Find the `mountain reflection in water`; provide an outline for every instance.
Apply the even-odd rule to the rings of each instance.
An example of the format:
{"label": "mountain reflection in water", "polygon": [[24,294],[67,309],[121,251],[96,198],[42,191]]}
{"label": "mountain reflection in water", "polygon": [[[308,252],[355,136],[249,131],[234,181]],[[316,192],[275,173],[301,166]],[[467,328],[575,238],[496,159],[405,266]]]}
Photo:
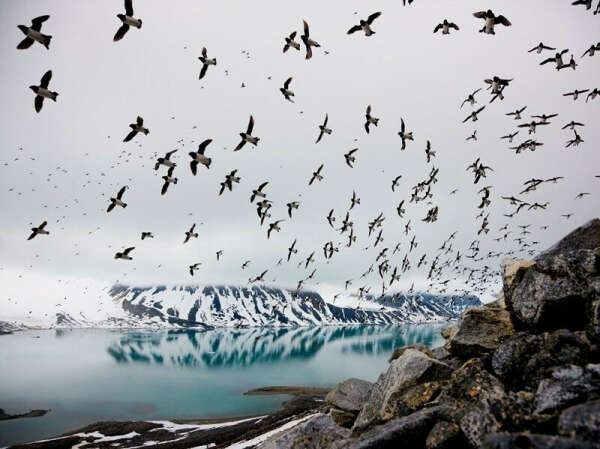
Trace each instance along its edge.
{"label": "mountain reflection in water", "polygon": [[241,367],[264,363],[269,363],[292,360],[301,361],[313,358],[328,344],[342,352],[368,356],[391,353],[394,348],[415,343],[422,343],[431,347],[439,346],[443,340],[439,332],[446,324],[439,325],[367,326],[282,328],[215,329],[207,331],[195,330],[135,331],[122,334],[107,348],[108,354],[119,364],[139,363],[143,364],[166,365],[188,368],[204,367],[213,368]]}

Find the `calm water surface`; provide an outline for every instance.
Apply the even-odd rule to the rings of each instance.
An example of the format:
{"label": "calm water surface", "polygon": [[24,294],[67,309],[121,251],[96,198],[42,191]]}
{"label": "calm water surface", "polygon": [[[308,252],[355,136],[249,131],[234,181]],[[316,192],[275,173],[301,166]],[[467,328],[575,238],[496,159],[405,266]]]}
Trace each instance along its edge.
{"label": "calm water surface", "polygon": [[445,325],[367,326],[278,329],[219,329],[208,331],[171,330],[161,331],[65,330],[31,331],[0,337],[0,407],[9,413],[20,413],[37,408],[52,410],[44,417],[0,422],[0,446],[55,436],[99,420],[205,418],[250,415],[275,411],[286,397],[242,396],[244,392],[252,388],[274,385],[298,385],[331,386],[349,377],[356,377],[374,381],[387,366],[387,360],[395,347],[418,342],[434,347],[443,343],[439,331]]}

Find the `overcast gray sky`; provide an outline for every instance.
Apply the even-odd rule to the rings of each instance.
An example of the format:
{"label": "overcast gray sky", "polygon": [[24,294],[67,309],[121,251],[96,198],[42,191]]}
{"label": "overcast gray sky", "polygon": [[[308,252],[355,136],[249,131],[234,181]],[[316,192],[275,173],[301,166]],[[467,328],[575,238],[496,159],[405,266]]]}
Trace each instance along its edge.
{"label": "overcast gray sky", "polygon": [[[482,237],[482,253],[515,249],[516,225],[530,223],[540,250],[598,214],[600,159],[598,151],[600,97],[588,103],[561,96],[565,91],[599,87],[600,56],[579,58],[598,37],[599,17],[561,1],[417,0],[408,8],[399,1],[183,1],[134,0],[135,15],[144,21],[141,29],[131,29],[121,42],[112,42],[124,6],[122,0],[54,1],[0,1],[0,122],[1,282],[25,297],[39,286],[39,279],[87,279],[108,284],[118,280],[132,284],[244,282],[269,267],[268,282],[291,287],[310,272],[293,264],[274,267],[295,237],[298,241],[297,262],[314,250],[318,254],[316,281],[333,290],[367,270],[382,246],[392,247],[402,241],[402,251],[390,260],[399,267],[413,233],[421,244],[410,256],[413,269],[403,277],[400,287],[424,288],[428,267],[416,270],[418,259],[426,252],[429,262],[450,232],[459,231],[453,247],[466,254],[469,242],[477,237],[480,187],[493,185],[489,235]],[[539,150],[515,155],[499,137],[515,130],[518,122],[504,114],[526,105],[525,114],[560,113],[550,126],[540,128],[534,137],[545,143]],[[461,123],[472,108],[459,109],[462,99],[493,75],[514,79],[501,102],[488,104],[476,123]],[[332,207],[340,223],[354,189],[362,201],[351,213],[359,240],[351,249],[344,248],[326,265],[320,249],[327,240],[345,244],[348,239],[330,228],[324,218]],[[426,178],[431,168],[424,153],[426,139],[437,153],[433,164],[440,169],[432,203],[439,206],[439,220],[431,225],[421,222],[431,205],[409,203],[411,186]],[[522,199],[550,203],[548,210],[524,211],[510,221],[501,215],[513,210],[499,195],[517,195],[526,179],[565,176],[559,184],[545,184]],[[267,195],[273,202],[272,219],[286,218],[281,231],[268,239],[249,200],[251,190],[268,179]],[[37,43],[27,50],[15,50],[23,35],[16,27],[42,14],[51,14],[42,31],[53,36],[49,51]],[[311,36],[323,46],[306,62],[303,49],[282,54],[283,38],[296,29],[301,34],[302,18],[311,24]],[[573,51],[579,67],[558,72],[551,65],[539,66],[540,60],[553,54],[526,53],[539,42]],[[161,197],[162,173],[152,169],[155,157],[175,148],[177,184]],[[54,73],[49,87],[60,94],[56,103],[46,100],[42,112],[35,114],[31,86],[50,68]],[[488,6],[511,19],[513,27],[498,27],[495,37],[478,33],[483,23],[471,14]],[[206,154],[214,159],[210,171],[201,166],[197,177],[190,175],[188,153],[206,138],[214,139]],[[386,217],[383,245],[367,250],[367,223],[382,211]],[[376,10],[383,12],[373,25],[376,34],[367,39],[362,33],[346,36],[347,29]],[[259,145],[232,152],[252,113],[255,119],[254,134],[261,138]],[[464,168],[478,157],[496,170],[476,186]],[[574,149],[563,148],[573,132],[559,129],[573,119],[587,124],[580,132],[586,142]],[[137,115],[142,115],[151,134],[122,143]],[[203,45],[218,62],[200,82],[198,57]],[[109,200],[123,184],[130,187],[124,198],[129,207],[105,213]],[[238,168],[242,182],[219,197],[219,183],[230,170]],[[402,153],[398,133],[402,116],[416,137]],[[363,127],[366,104],[371,104],[380,125],[367,136]],[[461,27],[449,36],[432,33],[434,26],[446,17]],[[26,241],[30,227],[48,219],[50,235]],[[285,101],[278,88],[291,75],[296,104]],[[114,252],[125,246],[135,246],[134,261],[115,261]],[[333,134],[314,144],[326,112]],[[200,237],[183,246],[184,231],[197,222]],[[308,186],[309,177],[324,162],[324,182]],[[358,146],[355,169],[345,166],[343,154]],[[303,204],[290,221],[285,203],[296,199]],[[493,242],[506,222],[513,232],[506,242]],[[192,280],[186,267],[196,261],[204,264]],[[404,198],[407,216],[399,219],[394,208]],[[390,188],[393,177],[404,175],[395,194]],[[153,231],[156,239],[140,241],[141,231]],[[481,105],[489,103],[489,91],[477,94]],[[414,229],[407,238],[402,229],[409,218]],[[225,256],[217,264],[214,252],[223,248]],[[476,128],[479,141],[464,141]],[[585,199],[574,201],[578,192],[591,192]],[[245,259],[253,261],[246,271],[239,267]],[[481,262],[497,268],[499,258]],[[526,129],[522,129],[514,144],[526,138]],[[380,283],[376,276],[370,279],[377,290]],[[559,215],[575,213],[568,222]]]}

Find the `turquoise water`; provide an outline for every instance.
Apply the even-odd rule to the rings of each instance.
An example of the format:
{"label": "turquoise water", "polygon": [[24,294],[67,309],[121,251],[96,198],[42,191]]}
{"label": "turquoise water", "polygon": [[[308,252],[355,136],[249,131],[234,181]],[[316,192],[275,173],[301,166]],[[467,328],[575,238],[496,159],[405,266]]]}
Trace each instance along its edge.
{"label": "turquoise water", "polygon": [[331,386],[349,377],[356,377],[374,381],[387,366],[387,360],[395,347],[418,342],[434,347],[442,343],[439,331],[444,325],[367,326],[278,329],[217,329],[209,331],[169,330],[165,331],[65,330],[29,331],[0,337],[0,407],[9,413],[20,413],[36,408],[52,410],[45,417],[0,421],[0,446],[51,437],[100,420],[204,418],[251,415],[274,411],[286,397],[243,396],[244,392],[252,388],[275,385],[298,385]]}

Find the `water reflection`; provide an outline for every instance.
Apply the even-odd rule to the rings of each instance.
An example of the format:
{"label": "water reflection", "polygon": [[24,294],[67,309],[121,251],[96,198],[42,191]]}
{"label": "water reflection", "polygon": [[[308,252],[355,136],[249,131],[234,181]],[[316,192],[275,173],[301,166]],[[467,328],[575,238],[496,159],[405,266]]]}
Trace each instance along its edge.
{"label": "water reflection", "polygon": [[438,346],[442,341],[439,331],[445,325],[383,326],[359,326],[341,327],[265,328],[233,329],[217,329],[206,331],[189,330],[147,331],[138,331],[118,334],[118,338],[108,346],[107,351],[114,361],[120,364],[168,365],[189,368],[203,367],[214,368],[241,367],[264,363],[270,363],[291,360],[308,360],[314,358],[326,345],[330,345],[341,353],[351,353],[361,355],[379,355],[391,353],[395,347],[416,343],[422,343],[428,346]]}

